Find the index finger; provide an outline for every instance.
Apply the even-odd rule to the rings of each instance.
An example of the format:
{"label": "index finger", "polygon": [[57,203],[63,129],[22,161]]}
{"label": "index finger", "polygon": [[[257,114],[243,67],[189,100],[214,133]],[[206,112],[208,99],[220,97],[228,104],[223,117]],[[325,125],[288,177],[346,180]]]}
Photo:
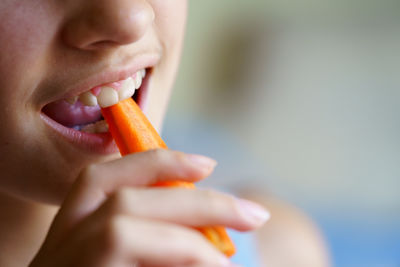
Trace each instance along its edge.
{"label": "index finger", "polygon": [[160,149],[140,153],[132,154],[117,160],[97,165],[93,165],[85,169],[72,187],[53,223],[48,236],[48,242],[59,240],[59,238],[75,225],[88,215],[98,208],[109,195],[121,187],[138,187],[148,186],[161,181],[177,181],[196,182],[208,176],[213,170],[216,164],[215,160],[202,156]]}

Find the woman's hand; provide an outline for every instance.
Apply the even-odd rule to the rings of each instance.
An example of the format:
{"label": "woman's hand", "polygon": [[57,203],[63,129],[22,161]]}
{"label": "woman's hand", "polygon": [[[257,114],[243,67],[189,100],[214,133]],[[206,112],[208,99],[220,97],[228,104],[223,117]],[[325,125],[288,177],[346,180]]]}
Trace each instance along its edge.
{"label": "woman's hand", "polygon": [[133,266],[137,264],[142,266],[230,266],[229,260],[209,243],[194,227],[219,225],[243,231],[252,230],[262,225],[268,218],[268,213],[256,204],[224,194],[207,190],[192,190],[176,188],[152,188],[148,186],[160,181],[178,180],[196,182],[210,175],[216,162],[206,157],[165,150],[154,150],[135,154],[110,162],[89,166],[80,174],[55,219],[42,247],[30,266],[34,267],[93,266]]}

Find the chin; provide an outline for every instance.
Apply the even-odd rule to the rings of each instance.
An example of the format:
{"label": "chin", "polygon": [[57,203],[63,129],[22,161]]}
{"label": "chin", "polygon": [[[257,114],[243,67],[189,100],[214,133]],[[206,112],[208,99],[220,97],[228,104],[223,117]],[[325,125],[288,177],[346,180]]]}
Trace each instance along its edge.
{"label": "chin", "polygon": [[0,191],[14,198],[25,201],[40,204],[55,206],[60,206],[63,202],[68,193],[81,172],[87,165],[118,159],[120,156],[119,152],[105,156],[88,158],[81,158],[75,161],[63,160],[59,161],[37,160],[32,160],[28,161],[23,164],[24,168],[14,168],[14,170],[10,170],[8,177],[13,177],[13,180],[3,180],[1,186]]}

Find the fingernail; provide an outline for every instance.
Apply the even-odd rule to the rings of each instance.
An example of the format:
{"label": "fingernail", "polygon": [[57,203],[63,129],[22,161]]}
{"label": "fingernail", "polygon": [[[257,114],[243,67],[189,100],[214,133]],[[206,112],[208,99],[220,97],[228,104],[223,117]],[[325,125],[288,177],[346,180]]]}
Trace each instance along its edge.
{"label": "fingernail", "polygon": [[239,203],[241,207],[241,209],[245,214],[248,219],[250,219],[253,224],[260,225],[264,223],[268,220],[270,219],[270,213],[264,208],[260,205],[250,201],[243,199],[239,199]]}
{"label": "fingernail", "polygon": [[206,169],[210,170],[214,169],[217,164],[217,162],[211,158],[200,155],[194,154],[187,154],[186,157],[191,163],[197,167],[202,169]]}

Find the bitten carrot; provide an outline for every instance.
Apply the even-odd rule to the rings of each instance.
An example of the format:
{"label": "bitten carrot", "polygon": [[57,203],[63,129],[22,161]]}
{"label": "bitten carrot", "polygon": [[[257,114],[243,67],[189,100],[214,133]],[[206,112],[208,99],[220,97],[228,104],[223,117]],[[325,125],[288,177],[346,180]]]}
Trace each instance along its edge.
{"label": "bitten carrot", "polygon": [[[156,131],[138,106],[132,98],[128,98],[110,107],[102,108],[102,113],[109,126],[109,130],[113,137],[122,155],[154,149],[160,148],[167,149],[167,146]],[[214,227],[210,227],[198,228],[199,231],[213,244],[222,252],[228,256],[232,256],[235,252],[235,247],[224,227],[216,226]],[[192,189],[195,188],[194,184],[180,181],[174,181],[170,182],[164,182],[155,184],[154,186],[179,187],[183,187]]]}

